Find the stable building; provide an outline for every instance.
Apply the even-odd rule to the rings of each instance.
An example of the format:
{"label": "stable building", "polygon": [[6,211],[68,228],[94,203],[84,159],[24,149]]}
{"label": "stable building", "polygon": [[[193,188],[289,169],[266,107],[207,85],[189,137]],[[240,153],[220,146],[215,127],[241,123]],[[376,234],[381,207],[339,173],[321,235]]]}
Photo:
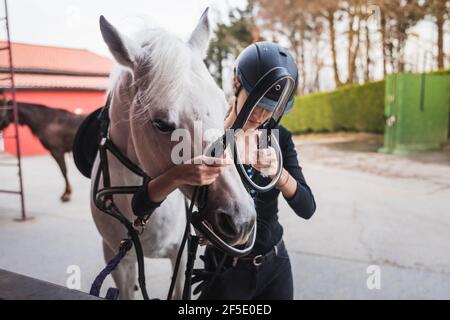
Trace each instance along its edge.
{"label": "stable building", "polygon": [[[109,58],[98,55],[87,50],[19,43],[11,43],[16,94],[16,100],[21,102],[41,104],[50,107],[62,109],[78,113],[88,113],[103,105],[105,101],[109,75],[112,67],[112,62]],[[20,126],[20,139],[22,155],[35,155],[48,153],[26,126]],[[9,62],[8,51],[0,51],[0,89],[6,98],[11,99],[11,82],[9,78]],[[4,148],[6,152],[15,154],[15,142],[11,139],[4,139]],[[4,132],[5,137],[15,134],[11,124]],[[0,42],[0,47],[8,46],[6,42]]]}

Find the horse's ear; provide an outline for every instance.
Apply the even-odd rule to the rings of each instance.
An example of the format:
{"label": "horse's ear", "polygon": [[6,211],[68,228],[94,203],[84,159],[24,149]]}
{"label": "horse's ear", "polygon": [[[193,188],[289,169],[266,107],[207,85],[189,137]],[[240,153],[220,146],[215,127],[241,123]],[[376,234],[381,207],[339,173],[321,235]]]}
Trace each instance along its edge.
{"label": "horse's ear", "polygon": [[104,16],[100,16],[100,21],[99,19],[101,33],[103,38],[112,54],[117,62],[122,65],[130,68],[134,69],[136,61],[136,57],[139,51],[139,46],[132,40],[123,35],[121,35],[113,25],[108,22]]}
{"label": "horse's ear", "polygon": [[200,54],[203,60],[206,56],[208,47],[210,39],[211,32],[210,27],[209,16],[208,18],[209,6],[203,13],[196,27],[192,33],[188,42],[192,49]]}

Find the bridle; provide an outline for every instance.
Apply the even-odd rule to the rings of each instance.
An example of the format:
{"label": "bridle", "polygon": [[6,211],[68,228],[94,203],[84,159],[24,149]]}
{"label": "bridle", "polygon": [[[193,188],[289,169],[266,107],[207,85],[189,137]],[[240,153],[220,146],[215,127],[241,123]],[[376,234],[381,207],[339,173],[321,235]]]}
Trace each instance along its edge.
{"label": "bridle", "polygon": [[[98,209],[119,221],[127,230],[128,238],[123,240],[119,249],[119,253],[113,258],[95,280],[91,288],[91,294],[98,295],[104,278],[114,269],[126,253],[134,246],[137,258],[138,268],[138,281],[144,300],[149,299],[146,289],[144,267],[144,258],[142,246],[139,237],[149,219],[151,214],[136,218],[133,223],[124,216],[116,205],[113,198],[114,195],[133,195],[142,185],[130,186],[112,186],[110,172],[108,164],[108,151],[112,154],[117,160],[129,170],[141,178],[144,185],[152,179],[142,169],[121,152],[111,139],[109,135],[110,120],[108,115],[112,97],[111,93],[99,115],[100,127],[98,150],[100,160],[98,169],[94,177],[92,197],[93,202]],[[233,247],[226,243],[214,231],[212,227],[205,219],[205,212],[208,196],[208,186],[194,187],[190,205],[186,204],[186,224],[181,244],[178,252],[167,299],[171,300],[184,248],[188,243],[188,257],[186,266],[183,299],[190,299],[191,293],[191,281],[196,254],[199,243],[206,240],[226,254],[238,258],[249,254],[253,247],[256,237],[256,219],[248,241],[245,245]],[[293,93],[294,81],[285,68],[274,68],[263,76],[249,95],[240,113],[230,129],[235,130],[241,129],[249,117],[252,111],[262,98],[272,87],[281,81],[286,80],[286,86],[278,104],[284,105],[281,111],[276,109],[270,119],[263,127],[269,131],[267,136],[268,140],[276,142],[279,159],[278,171],[273,181],[267,185],[262,187],[257,185],[249,178],[240,162],[240,157],[236,145],[234,145],[234,161],[239,163],[236,167],[245,184],[259,192],[265,192],[273,188],[281,175],[282,165],[281,152],[276,139],[271,139],[270,130],[277,125],[284,111],[285,106]],[[220,156],[229,144],[226,133],[216,141],[206,153],[212,156]],[[202,235],[191,234],[191,225]],[[103,187],[99,188],[101,177],[103,181]],[[194,205],[197,206],[198,211],[194,211]]]}
{"label": "bridle", "polygon": [[[98,149],[100,161],[98,170],[93,178],[93,189],[92,198],[93,202],[98,209],[119,221],[127,230],[128,238],[123,240],[119,249],[119,254],[123,248],[128,252],[134,244],[138,266],[138,282],[144,299],[148,301],[149,297],[146,290],[144,258],[142,246],[138,235],[142,233],[151,214],[142,217],[138,217],[132,222],[122,214],[113,199],[113,195],[133,195],[142,185],[128,186],[112,186],[110,172],[108,164],[108,151],[123,165],[134,174],[142,178],[143,184],[147,184],[152,179],[142,169],[121,152],[119,148],[114,144],[109,135],[109,112],[112,96],[109,95],[106,103],[99,114],[100,127]],[[186,227],[178,253],[168,297],[169,301],[172,297],[182,253],[187,242],[189,242],[188,251],[188,259],[186,273],[191,275],[186,277],[185,286],[183,292],[183,298],[190,299],[190,284],[197,247],[202,237],[192,235],[190,231],[191,223],[211,242],[226,253],[238,257],[243,256],[249,253],[253,247],[256,237],[256,223],[253,228],[251,239],[245,248],[234,248],[225,243],[220,237],[216,235],[204,218],[203,212],[206,206],[207,189],[202,189],[195,186],[190,205],[186,207]],[[102,281],[95,280],[90,293],[98,296]],[[198,211],[194,212],[194,204],[197,204]],[[103,181],[103,187],[100,188],[101,177]],[[209,234],[213,234],[213,238],[208,238]],[[140,232],[135,228],[141,228]]]}

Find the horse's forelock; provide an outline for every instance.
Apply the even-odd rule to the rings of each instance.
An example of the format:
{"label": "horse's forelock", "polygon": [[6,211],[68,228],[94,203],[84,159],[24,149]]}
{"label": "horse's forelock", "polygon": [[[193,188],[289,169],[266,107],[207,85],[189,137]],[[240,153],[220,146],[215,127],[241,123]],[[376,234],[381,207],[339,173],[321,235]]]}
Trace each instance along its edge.
{"label": "horse's forelock", "polygon": [[[193,51],[186,42],[162,29],[153,28],[142,31],[133,36],[133,40],[140,45],[142,49],[140,55],[136,57],[137,67],[133,72],[120,66],[118,73],[113,72],[113,87],[114,93],[128,98],[132,87],[139,88],[138,99],[141,106],[133,109],[132,119],[147,122],[153,110],[169,111],[168,108],[174,109],[185,106],[191,106],[188,111],[192,118],[195,114],[213,113],[205,109],[210,104],[215,104],[216,100],[210,98],[218,88],[197,52]],[[131,99],[125,100],[120,100],[132,103]]]}
{"label": "horse's forelock", "polygon": [[138,58],[138,66],[134,76],[135,85],[139,88],[139,99],[143,107],[138,110],[139,114],[134,115],[142,119],[147,119],[149,114],[149,108],[170,107],[179,105],[180,100],[183,99],[186,84],[189,76],[192,72],[191,60],[193,53],[186,44],[180,39],[161,29],[151,29],[146,32],[138,34],[138,40],[144,50]]}

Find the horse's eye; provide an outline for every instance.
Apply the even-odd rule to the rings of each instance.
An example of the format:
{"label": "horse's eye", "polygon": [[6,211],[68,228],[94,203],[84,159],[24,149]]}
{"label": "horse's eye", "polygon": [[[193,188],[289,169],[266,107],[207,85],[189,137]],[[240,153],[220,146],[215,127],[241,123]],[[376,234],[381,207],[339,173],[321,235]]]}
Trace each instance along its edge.
{"label": "horse's eye", "polygon": [[160,119],[157,119],[153,121],[153,125],[160,131],[164,133],[168,133],[174,131],[175,129],[175,125],[171,123],[168,123]]}

